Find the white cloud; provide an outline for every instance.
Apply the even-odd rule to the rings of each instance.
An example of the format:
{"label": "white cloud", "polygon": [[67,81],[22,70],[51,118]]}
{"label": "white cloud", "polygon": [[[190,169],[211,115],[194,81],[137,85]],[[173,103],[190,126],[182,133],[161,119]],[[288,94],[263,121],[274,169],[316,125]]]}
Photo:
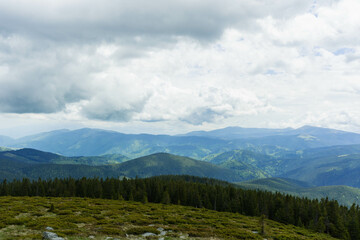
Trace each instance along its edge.
{"label": "white cloud", "polygon": [[158,131],[162,128],[173,132],[203,128],[214,128],[229,125],[241,125],[251,127],[273,127],[292,126],[304,123],[358,130],[359,116],[360,37],[358,33],[360,29],[360,3],[355,0],[323,1],[230,1],[137,1],[42,1],[0,1],[0,112],[13,113],[21,119],[22,114],[36,114],[34,121],[61,119],[64,123],[122,129],[128,126]]}

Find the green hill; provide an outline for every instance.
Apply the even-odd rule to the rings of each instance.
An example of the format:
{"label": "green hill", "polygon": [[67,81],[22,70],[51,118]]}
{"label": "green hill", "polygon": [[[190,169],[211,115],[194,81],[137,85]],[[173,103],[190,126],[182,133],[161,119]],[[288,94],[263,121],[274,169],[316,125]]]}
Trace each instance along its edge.
{"label": "green hill", "polygon": [[35,149],[23,148],[25,149],[13,150],[9,150],[0,152],[0,159],[6,159],[16,161],[20,161],[26,163],[31,163],[36,164],[43,163],[66,164],[79,164],[96,166],[101,165],[115,164],[123,162],[129,160],[126,156],[119,154],[110,154],[99,156],[94,156],[82,157],[84,156],[76,157],[67,157],[52,153],[40,151]]}
{"label": "green hill", "polygon": [[310,158],[300,159],[298,164],[296,164],[297,168],[286,172],[281,175],[283,177],[295,179],[308,182],[318,186],[331,185],[346,185],[354,187],[360,187],[360,154],[341,154],[343,155],[327,156],[319,158]]}
{"label": "green hill", "polygon": [[0,147],[0,152],[7,151],[13,150],[10,148],[4,147]]}
{"label": "green hill", "polygon": [[141,177],[146,177],[162,175],[190,175],[204,177],[210,177],[231,182],[245,180],[244,176],[238,175],[235,171],[227,169],[202,161],[195,160],[190,158],[163,153],[154,154],[121,163],[118,162],[128,159],[120,155],[108,155],[96,157],[66,157],[52,153],[44,152],[33,149],[21,149],[14,151],[0,152],[0,179],[20,179],[26,177],[31,179],[44,178],[42,179],[55,178],[62,178],[71,177],[75,178],[88,177],[102,177],[100,178],[113,177],[117,178],[125,176],[130,178]]}
{"label": "green hill", "polygon": [[354,203],[360,206],[360,189],[347,186],[326,186],[316,187],[305,182],[300,181],[291,179],[279,178],[268,178],[264,179],[260,179],[236,183],[239,186],[246,189],[256,189],[269,191],[274,192],[280,192],[290,194],[295,196],[306,197],[315,199],[327,198],[337,200],[341,204],[348,206],[350,206]]}
{"label": "green hill", "polygon": [[226,152],[220,154],[209,157],[209,162],[225,168],[235,170],[238,174],[246,177],[246,179],[263,178],[269,177],[276,174],[276,167],[278,164],[279,160],[271,156],[247,150],[234,150]]}
{"label": "green hill", "polygon": [[254,189],[260,189],[274,192],[278,191],[279,192],[295,192],[302,189],[306,188],[315,187],[305,182],[304,182],[291,179],[279,178],[265,178],[263,179],[259,179],[247,181],[236,183],[238,185],[245,188]]}
{"label": "green hill", "polygon": [[246,178],[231,170],[227,169],[202,161],[195,160],[190,158],[178,156],[166,153],[158,153],[125,162],[116,166],[117,171],[128,177],[147,177],[159,175],[190,175],[202,177],[210,177],[223,180],[233,182],[238,180],[235,179],[244,179]]}

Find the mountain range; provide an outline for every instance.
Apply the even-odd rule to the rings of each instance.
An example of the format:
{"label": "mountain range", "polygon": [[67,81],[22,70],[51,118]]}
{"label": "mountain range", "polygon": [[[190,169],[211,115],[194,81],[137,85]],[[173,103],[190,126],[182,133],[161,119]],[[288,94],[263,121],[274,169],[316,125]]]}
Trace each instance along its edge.
{"label": "mountain range", "polygon": [[189,157],[200,160],[211,154],[217,154],[236,149],[246,149],[272,155],[282,155],[287,151],[296,151],[305,149],[339,145],[360,144],[360,134],[318,127],[305,126],[297,129],[285,128],[287,129],[249,129],[237,127],[225,128],[207,132],[192,132],[187,134],[174,136],[166,135],[136,134],[125,134],[117,132],[98,129],[91,129],[87,128],[75,130],[59,130],[38,134],[17,139],[13,139],[6,137],[0,139],[2,146],[17,148],[33,148],[45,151],[57,153],[66,156],[95,156],[115,153],[124,155],[130,158],[139,157],[159,152],[165,152]]}
{"label": "mountain range", "polygon": [[[135,134],[125,134],[117,132],[98,129],[60,130],[33,135],[17,139],[13,139],[5,136],[0,136],[0,179],[29,178],[80,177],[148,177],[157,175],[182,174],[215,178],[231,182],[250,181],[268,181],[274,183],[274,177],[279,177],[296,181],[306,182],[310,187],[302,188],[291,185],[287,192],[293,194],[301,192],[302,196],[324,196],[333,192],[346,196],[346,201],[341,202],[348,204],[348,200],[357,202],[353,197],[360,197],[359,193],[350,187],[360,187],[360,134],[318,127],[305,126],[297,129],[288,128],[284,129],[251,129],[236,127],[232,127],[210,131],[191,132],[186,134],[173,136],[167,135]],[[260,186],[264,188],[263,182],[247,182],[247,187]],[[273,190],[284,191],[282,184],[273,185]],[[332,187],[335,185],[345,185],[349,187]],[[336,199],[341,199],[339,194]]]}

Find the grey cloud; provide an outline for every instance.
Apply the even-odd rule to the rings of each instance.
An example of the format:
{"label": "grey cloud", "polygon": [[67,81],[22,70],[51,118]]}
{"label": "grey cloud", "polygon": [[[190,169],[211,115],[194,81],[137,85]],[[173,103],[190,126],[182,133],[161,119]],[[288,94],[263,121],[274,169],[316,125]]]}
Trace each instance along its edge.
{"label": "grey cloud", "polygon": [[227,117],[226,113],[222,111],[220,112],[208,107],[200,107],[191,112],[190,114],[184,117],[180,118],[180,120],[189,123],[193,125],[201,125],[204,123],[210,123],[215,122],[221,118]]}
{"label": "grey cloud", "polygon": [[[74,82],[63,82],[61,77],[67,77],[63,75],[58,79],[51,79],[53,76],[34,72],[30,73],[24,73],[20,74],[19,79],[7,81],[0,80],[2,86],[0,90],[0,112],[19,113],[51,113],[61,111],[67,103],[75,102],[88,97],[87,89]],[[26,74],[30,74],[27,77]]]}
{"label": "grey cloud", "polygon": [[82,114],[88,118],[97,120],[119,122],[125,122],[131,120],[135,114],[141,112],[149,99],[151,95],[148,95],[130,102],[128,102],[125,104],[117,104],[116,100],[110,101],[102,99],[93,99],[89,104],[85,105],[82,109]]}
{"label": "grey cloud", "polygon": [[286,1],[268,1],[264,0],[250,1],[235,1],[227,0],[221,2],[213,0],[207,1],[196,0],[188,1],[181,0],[171,1],[160,0],[156,1],[144,1],[140,0],[126,1],[78,1],[62,1],[55,4],[49,4],[48,1],[38,0],[34,1],[6,1],[0,2],[0,31],[4,33],[18,33],[38,36],[58,41],[69,39],[73,41],[79,39],[83,41],[108,40],[120,38],[132,41],[134,36],[188,36],[198,39],[212,39],[218,36],[228,27],[237,27],[246,28],[253,27],[252,20],[269,15],[282,18],[291,16],[295,13],[309,9],[312,1],[302,1],[298,0]]}
{"label": "grey cloud", "polygon": [[[205,1],[196,0],[154,1],[127,0],[93,1],[73,1],[67,0],[50,3],[45,0],[35,0],[30,2],[25,0],[13,1],[0,1],[0,66],[9,69],[0,76],[0,112],[15,113],[52,113],[62,111],[71,103],[79,104],[83,101],[87,101],[88,105],[81,105],[80,113],[89,118],[110,121],[128,121],[137,113],[141,112],[149,96],[129,100],[125,98],[121,100],[113,99],[114,102],[123,100],[124,104],[111,104],[111,101],[93,100],[98,90],[92,83],[93,74],[104,72],[108,61],[102,61],[96,54],[96,48],[103,43],[119,46],[112,59],[116,60],[119,68],[129,59],[140,57],[150,48],[155,47],[168,48],[182,36],[204,41],[215,40],[226,28],[235,27],[251,31],[255,26],[254,20],[269,15],[281,18],[285,18],[302,11],[310,6],[312,1],[295,0],[270,2],[266,0],[246,1],[238,1],[226,0],[222,2],[213,0]],[[187,121],[196,124],[214,121],[222,114],[210,108],[202,108],[190,114]]]}
{"label": "grey cloud", "polygon": [[[2,48],[8,50],[0,53],[0,68],[6,69],[0,74],[0,112],[15,113],[51,113],[60,111],[64,109],[68,103],[73,103],[84,99],[88,99],[92,94],[92,90],[89,84],[88,74],[91,74],[92,70],[87,64],[84,65],[76,64],[77,54],[69,53],[69,49],[52,47],[52,51],[44,50],[35,50],[30,46],[21,52],[22,54],[16,54],[9,44],[3,44]],[[13,46],[16,50],[18,46]]]}

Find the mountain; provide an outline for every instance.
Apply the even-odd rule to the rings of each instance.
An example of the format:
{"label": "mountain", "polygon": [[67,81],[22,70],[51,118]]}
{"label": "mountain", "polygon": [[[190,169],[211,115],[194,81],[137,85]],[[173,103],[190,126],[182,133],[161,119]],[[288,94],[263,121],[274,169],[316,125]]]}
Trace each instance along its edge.
{"label": "mountain", "polygon": [[208,161],[216,165],[233,170],[240,175],[245,177],[245,179],[264,178],[272,176],[274,174],[273,170],[272,165],[276,165],[277,159],[270,156],[246,150],[234,150],[226,152],[220,154],[212,155],[207,158]]}
{"label": "mountain", "polygon": [[358,205],[360,204],[360,189],[352,187],[346,186],[326,186],[316,187],[306,182],[291,179],[281,178],[267,178],[263,179],[259,179],[237,183],[236,184],[241,187],[247,189],[256,189],[269,191],[274,192],[280,192],[296,196],[305,197],[316,199],[327,198],[337,200],[341,204],[348,206],[350,206],[354,203]]}
{"label": "mountain", "polygon": [[180,135],[178,136],[199,136],[204,137],[217,138],[227,140],[238,139],[255,138],[259,138],[268,136],[279,135],[290,131],[294,129],[290,128],[280,129],[254,128],[246,128],[238,127],[232,126],[234,127],[227,127],[222,129],[218,129],[210,131],[196,131],[190,132],[186,134]]}
{"label": "mountain", "polygon": [[8,179],[8,180],[25,178],[34,179],[42,178],[43,179],[64,178],[71,177],[75,178],[88,177],[119,177],[119,174],[109,166],[104,165],[102,166],[92,166],[77,164],[56,164],[51,162],[63,157],[56,154],[38,151],[33,149],[22,149],[16,151],[0,152],[0,180]]}
{"label": "mountain", "polygon": [[26,163],[34,163],[32,164],[41,163],[68,164],[73,164],[94,165],[92,166],[100,165],[117,164],[129,160],[127,157],[119,154],[111,154],[100,156],[93,156],[85,157],[81,156],[77,157],[67,157],[52,153],[40,151],[35,149],[25,148],[23,149],[6,151],[0,152],[0,159],[9,159],[19,161]]}
{"label": "mountain", "polygon": [[137,176],[142,178],[147,177],[159,175],[189,175],[203,177],[209,177],[223,180],[233,182],[238,180],[235,179],[245,179],[244,177],[231,170],[227,169],[202,161],[195,160],[187,157],[183,157],[170,154],[166,153],[158,153],[128,161],[121,164],[117,165],[117,170],[126,176],[133,178]]}
{"label": "mountain", "polygon": [[5,147],[0,147],[0,152],[9,151],[13,150],[13,149]]}
{"label": "mountain", "polygon": [[[6,151],[8,155],[15,154],[20,160],[31,164],[37,162],[48,163],[98,165],[114,164],[160,152],[189,157],[193,159],[209,161],[222,169],[226,168],[239,175],[241,180],[274,176],[286,177],[306,181],[315,185],[337,185],[360,186],[360,180],[358,174],[360,167],[358,160],[360,152],[360,134],[346,132],[332,129],[305,126],[297,129],[248,129],[235,127],[215,130],[216,135],[212,130],[207,136],[179,136],[140,134],[126,134],[98,129],[61,130],[38,134],[14,140],[6,147],[19,148],[34,148],[55,154],[28,157],[27,161],[21,160],[21,151],[17,153]],[[236,134],[243,134],[244,138],[232,139]],[[343,144],[355,143],[351,145],[343,145]],[[230,139],[225,139],[222,135]]]}
{"label": "mountain", "polygon": [[[240,139],[258,138],[262,138],[274,136],[299,136],[302,138],[309,140],[319,140],[329,142],[325,145],[352,144],[355,142],[360,144],[360,134],[338,130],[331,129],[327,128],[315,127],[306,125],[297,129],[289,128],[280,129],[258,128],[253,128],[231,127],[209,131],[196,131],[181,135],[179,136],[198,136],[229,140]],[[346,142],[339,142],[344,141]]]}
{"label": "mountain", "polygon": [[39,150],[52,152],[67,156],[94,156],[117,153],[133,158],[147,155],[158,152],[167,152],[175,154],[188,156],[199,159],[211,153],[225,151],[231,149],[231,144],[223,140],[205,138],[201,137],[180,137],[164,135],[136,134],[125,134],[116,132],[97,129],[81,129],[72,131],[58,131],[40,134],[19,139],[9,146],[23,148],[34,148]]}
{"label": "mountain", "polygon": [[45,151],[57,153],[66,156],[94,156],[118,153],[133,158],[144,156],[159,152],[163,152],[190,157],[196,159],[202,159],[211,154],[217,154],[237,149],[247,149],[253,151],[272,155],[278,157],[293,151],[303,150],[309,148],[326,147],[326,146],[350,144],[360,144],[360,134],[352,133],[337,130],[315,127],[306,126],[296,129],[287,128],[285,129],[261,129],[233,127],[206,132],[194,132],[180,136],[141,134],[125,134],[117,132],[98,129],[91,129],[87,128],[75,130],[60,130],[38,134],[14,140],[3,146],[17,148],[33,148]]}
{"label": "mountain", "polygon": [[[0,152],[0,179],[20,179],[26,177],[32,179],[36,179],[40,177],[45,179],[50,178],[62,178],[71,177],[75,178],[88,177],[114,177],[116,178],[125,176],[130,178],[141,177],[146,177],[162,175],[190,175],[204,177],[210,177],[227,181],[242,181],[246,177],[240,176],[235,172],[203,161],[194,160],[190,158],[173,155],[165,153],[160,153],[134,159],[126,162],[109,165],[101,165],[101,163],[107,163],[110,161],[116,161],[118,155],[108,155],[96,157],[66,157],[51,153],[39,151],[34,149],[22,149],[14,151]],[[83,163],[92,163],[93,166],[87,165]]]}
{"label": "mountain", "polygon": [[315,185],[321,186],[330,185],[346,185],[356,187],[360,187],[360,154],[342,154],[344,155],[333,156],[329,156],[321,158],[302,159],[299,167],[295,169],[291,170],[280,175],[280,176],[290,178],[306,181]]}
{"label": "mountain", "polygon": [[301,149],[322,147],[336,145],[360,144],[360,134],[325,128],[309,126],[305,126],[295,129],[290,128],[280,129],[252,128],[231,127],[205,132],[206,131],[191,132],[182,136],[200,136],[218,139],[229,140],[233,140],[234,144],[243,148],[261,146],[278,146],[292,150],[297,150]]}
{"label": "mountain", "polygon": [[12,144],[10,143],[14,140],[11,138],[6,136],[0,135],[0,146],[4,146],[10,144]]}

